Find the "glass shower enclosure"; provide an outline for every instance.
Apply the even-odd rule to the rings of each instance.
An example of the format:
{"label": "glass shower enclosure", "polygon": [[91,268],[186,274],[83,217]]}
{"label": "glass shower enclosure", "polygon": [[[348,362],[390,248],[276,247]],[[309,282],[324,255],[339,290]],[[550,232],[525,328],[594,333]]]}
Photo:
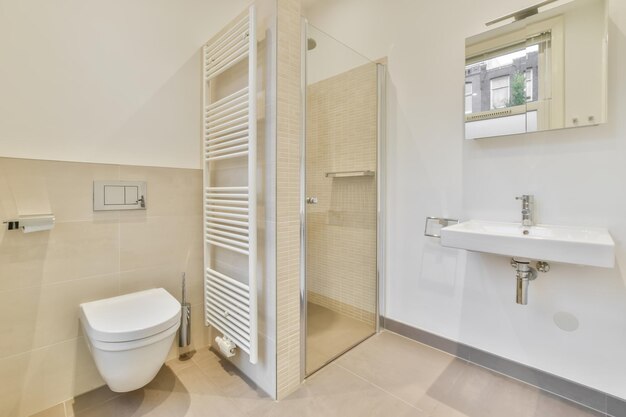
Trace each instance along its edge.
{"label": "glass shower enclosure", "polygon": [[306,24],[303,40],[305,55],[306,87],[304,103],[305,111],[303,147],[303,239],[303,307],[306,327],[304,373],[308,376],[375,333],[377,329],[378,307],[379,131],[380,74],[384,69],[381,65],[371,61],[310,24]]}

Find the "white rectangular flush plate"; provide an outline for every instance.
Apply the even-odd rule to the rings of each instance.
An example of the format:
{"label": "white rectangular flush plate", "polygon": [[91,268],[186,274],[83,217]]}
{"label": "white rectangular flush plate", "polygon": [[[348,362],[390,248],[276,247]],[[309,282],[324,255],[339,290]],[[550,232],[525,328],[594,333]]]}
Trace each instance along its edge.
{"label": "white rectangular flush plate", "polygon": [[144,181],[94,181],[93,192],[93,207],[94,211],[131,210],[145,210],[147,193],[147,183]]}

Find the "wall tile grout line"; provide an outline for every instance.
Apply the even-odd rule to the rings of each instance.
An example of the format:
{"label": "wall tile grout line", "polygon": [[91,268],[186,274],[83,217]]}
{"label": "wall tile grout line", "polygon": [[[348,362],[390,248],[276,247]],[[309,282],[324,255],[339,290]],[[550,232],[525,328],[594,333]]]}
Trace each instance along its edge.
{"label": "wall tile grout line", "polygon": [[[11,336],[0,345],[4,387],[9,387],[1,406],[12,415],[27,415],[52,407],[55,413],[71,415],[73,404],[66,401],[103,385],[87,346],[87,341],[78,317],[80,303],[117,296],[124,293],[162,287],[178,297],[180,264],[184,262],[186,248],[192,248],[189,270],[195,287],[201,285],[202,255],[198,249],[201,238],[193,232],[201,227],[201,210],[195,202],[201,200],[201,170],[181,170],[108,164],[74,163],[28,159],[0,158],[3,177],[0,182],[5,210],[12,213],[52,211],[57,218],[57,226],[52,232],[24,235],[19,232],[3,234],[3,269],[12,280],[6,280],[0,290],[6,321],[1,327],[0,333]],[[94,212],[92,202],[94,180],[117,180],[121,178],[132,180],[138,178],[148,181],[151,187],[148,211],[140,213]],[[195,346],[204,345],[206,337],[204,328],[197,314],[192,324]],[[200,312],[203,301],[199,295],[190,298],[193,308]],[[47,389],[47,383],[54,383],[54,389]],[[174,357],[174,350],[170,349],[168,358]],[[190,202],[180,205],[178,199]],[[94,398],[98,403],[105,396]]]}
{"label": "wall tile grout line", "polygon": [[146,269],[172,265],[172,263],[165,263],[161,264],[154,264],[149,267],[145,267],[125,269],[118,269],[118,271],[108,273],[89,275],[82,276],[75,278],[45,283],[38,285],[32,285],[16,287],[12,288],[0,289],[0,294],[13,291],[22,290],[29,290],[37,288],[47,288],[70,283],[109,276],[120,275],[123,273],[129,273],[142,271]]}
{"label": "wall tile grout line", "polygon": [[85,338],[81,335],[76,337],[75,337],[58,341],[50,344],[48,344],[38,347],[25,351],[12,354],[6,356],[0,357],[1,360],[6,360],[18,357],[22,355],[29,354],[27,353],[37,352],[69,342],[74,342]]}
{"label": "wall tile grout line", "polygon": [[12,288],[0,289],[0,294],[1,294],[13,291],[27,290],[31,290],[39,288],[48,288],[63,285],[67,285],[68,283],[72,283],[84,281],[91,279],[102,278],[109,276],[119,275],[119,272],[113,272],[109,273],[99,274],[83,276],[71,279],[51,282],[38,285],[32,285]]}

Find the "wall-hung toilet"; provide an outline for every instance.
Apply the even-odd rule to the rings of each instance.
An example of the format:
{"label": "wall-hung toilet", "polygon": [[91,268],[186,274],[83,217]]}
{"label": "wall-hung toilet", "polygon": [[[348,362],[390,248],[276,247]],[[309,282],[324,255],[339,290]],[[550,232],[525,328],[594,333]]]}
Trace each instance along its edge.
{"label": "wall-hung toilet", "polygon": [[154,378],[165,361],[180,324],[181,304],[162,287],[86,303],[80,304],[80,319],[84,329],[89,348],[100,374],[111,390],[118,392],[125,392],[141,388]]}

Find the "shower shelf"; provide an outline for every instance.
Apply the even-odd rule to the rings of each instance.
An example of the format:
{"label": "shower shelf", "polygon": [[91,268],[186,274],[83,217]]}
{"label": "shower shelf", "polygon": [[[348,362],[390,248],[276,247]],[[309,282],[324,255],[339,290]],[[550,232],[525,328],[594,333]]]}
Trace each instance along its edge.
{"label": "shower shelf", "polygon": [[328,172],[324,175],[328,178],[332,178],[353,177],[371,177],[375,176],[375,172],[370,170],[365,170],[361,171],[355,171],[333,172]]}

